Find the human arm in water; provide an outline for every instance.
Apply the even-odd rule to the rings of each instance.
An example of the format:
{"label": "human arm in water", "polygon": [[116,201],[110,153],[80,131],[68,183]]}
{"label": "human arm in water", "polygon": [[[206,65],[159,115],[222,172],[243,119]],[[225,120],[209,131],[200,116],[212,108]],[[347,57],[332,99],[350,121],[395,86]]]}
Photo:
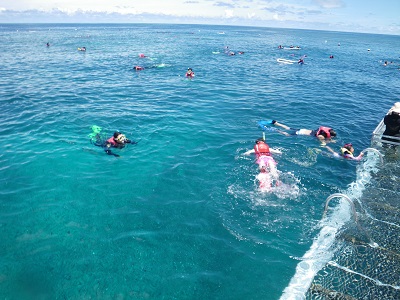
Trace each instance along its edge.
{"label": "human arm in water", "polygon": [[362,159],[363,155],[363,153],[361,153],[356,157],[352,156],[354,157],[348,157],[349,159],[356,160],[358,161]]}
{"label": "human arm in water", "polygon": [[[341,155],[333,150],[333,149],[328,146],[325,145],[325,146],[333,155],[333,156],[337,158],[342,157],[346,159],[354,160],[359,161],[362,159],[364,154],[362,153],[360,153],[357,157],[353,156],[352,152],[349,152],[350,154]],[[353,149],[352,151],[354,151]]]}
{"label": "human arm in water", "polygon": [[327,146],[325,146],[333,155],[334,157],[339,158],[340,157],[339,153],[335,152],[331,147]]}
{"label": "human arm in water", "polygon": [[111,144],[109,143],[108,143],[103,147],[105,148],[103,148],[105,152],[109,155],[112,155],[116,157],[120,157],[120,155],[113,153],[110,148],[111,148]]}

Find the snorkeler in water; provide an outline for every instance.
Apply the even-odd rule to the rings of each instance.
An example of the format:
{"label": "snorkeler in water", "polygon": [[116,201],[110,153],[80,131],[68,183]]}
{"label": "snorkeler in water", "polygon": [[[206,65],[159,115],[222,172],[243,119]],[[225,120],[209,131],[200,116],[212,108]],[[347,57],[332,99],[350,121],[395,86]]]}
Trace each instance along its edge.
{"label": "snorkeler in water", "polygon": [[192,68],[188,68],[186,74],[184,75],[186,76],[184,77],[191,78],[195,77],[195,73],[193,72]]}
{"label": "snorkeler in water", "polygon": [[115,148],[120,149],[124,148],[126,144],[136,144],[137,142],[127,139],[125,135],[118,131],[117,131],[115,132],[114,132],[113,136],[105,140],[101,136],[100,132],[98,132],[92,137],[91,142],[96,146],[102,147],[104,150],[108,155],[112,155],[116,157],[118,157],[121,155],[116,154],[111,151],[111,148]]}
{"label": "snorkeler in water", "polygon": [[358,156],[354,156],[354,149],[352,144],[350,143],[344,144],[340,151],[342,153],[340,154],[336,152],[331,148],[329,146],[325,146],[333,155],[335,157],[342,157],[346,159],[353,160],[357,160],[357,161],[361,160],[364,154],[361,152]]}
{"label": "snorkeler in water", "polygon": [[266,143],[264,138],[260,138],[255,141],[254,148],[244,153],[244,155],[249,155],[252,153],[254,153],[256,157],[256,163],[258,164],[260,173],[256,177],[259,182],[259,186],[261,190],[269,191],[271,189],[273,180],[277,185],[279,181],[279,175],[278,171],[276,167],[277,163],[272,156],[271,153],[276,153],[281,154],[281,151],[270,148],[268,144]]}
{"label": "snorkeler in water", "polygon": [[168,66],[170,65],[165,64],[161,63],[163,64],[157,64],[149,66],[141,66],[137,65],[132,68],[136,71],[141,71],[146,69],[163,68]]}
{"label": "snorkeler in water", "polygon": [[271,120],[271,124],[278,126],[290,132],[277,131],[287,136],[294,135],[308,135],[317,137],[323,146],[324,145],[333,138],[337,135],[335,131],[331,128],[323,126],[321,126],[317,129],[316,130],[304,129],[295,129],[278,122],[275,120]]}

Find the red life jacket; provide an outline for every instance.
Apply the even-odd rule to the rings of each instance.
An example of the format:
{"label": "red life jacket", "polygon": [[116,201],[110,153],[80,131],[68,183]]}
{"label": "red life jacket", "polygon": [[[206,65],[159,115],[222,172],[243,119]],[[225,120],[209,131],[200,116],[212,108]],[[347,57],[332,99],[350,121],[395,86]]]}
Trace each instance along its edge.
{"label": "red life jacket", "polygon": [[115,140],[114,141],[114,137],[112,137],[108,139],[107,142],[108,144],[109,142],[112,146],[116,146],[117,144]]}
{"label": "red life jacket", "polygon": [[261,141],[254,145],[254,148],[256,156],[266,155],[269,156],[270,154],[270,150],[268,145],[264,142]]}
{"label": "red life jacket", "polygon": [[326,138],[329,139],[331,136],[330,132],[331,128],[327,127],[325,127],[321,126],[318,130],[316,134],[316,136],[321,135],[321,132],[324,132],[326,134]]}

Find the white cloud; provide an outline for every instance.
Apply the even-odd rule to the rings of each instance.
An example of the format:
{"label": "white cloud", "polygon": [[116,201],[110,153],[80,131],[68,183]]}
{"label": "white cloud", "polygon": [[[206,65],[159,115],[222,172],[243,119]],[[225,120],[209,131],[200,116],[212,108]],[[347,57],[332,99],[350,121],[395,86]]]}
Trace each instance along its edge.
{"label": "white cloud", "polygon": [[234,15],[234,11],[232,10],[225,10],[225,17],[228,18],[232,18]]}
{"label": "white cloud", "polygon": [[313,0],[313,4],[314,3],[318,6],[322,8],[327,9],[340,8],[345,6],[344,2],[341,0]]}
{"label": "white cloud", "polygon": [[132,7],[116,7],[115,12],[118,13],[123,14],[121,15],[132,14],[138,14],[139,12],[136,8]]}
{"label": "white cloud", "polygon": [[[29,22],[94,22],[113,22],[117,23],[128,22],[195,23],[218,24],[229,23],[234,19],[236,23],[248,26],[276,26],[276,21],[280,21],[280,26],[316,29],[360,31],[365,32],[384,33],[388,32],[400,34],[400,27],[398,21],[398,13],[400,6],[400,0],[385,0],[390,10],[381,9],[380,5],[374,1],[367,1],[359,6],[359,0],[266,0],[143,0],[39,0],[1,0],[0,15],[0,23]],[[359,27],[342,25],[341,23],[347,24],[348,20],[352,20]],[[372,12],[374,13],[374,23],[367,14]]]}

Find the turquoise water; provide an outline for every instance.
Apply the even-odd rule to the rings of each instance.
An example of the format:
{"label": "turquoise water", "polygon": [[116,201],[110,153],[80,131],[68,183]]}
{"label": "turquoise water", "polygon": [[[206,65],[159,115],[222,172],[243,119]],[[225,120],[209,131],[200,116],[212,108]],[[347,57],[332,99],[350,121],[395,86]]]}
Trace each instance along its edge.
{"label": "turquoise water", "polygon": [[[399,59],[400,39],[396,36],[264,28],[167,25],[24,25],[0,26],[0,109],[1,113],[0,134],[3,144],[0,154],[0,239],[0,297],[4,299],[279,299],[290,286],[302,256],[309,251],[320,232],[320,221],[328,195],[345,191],[364,172],[357,163],[334,159],[311,137],[287,137],[273,131],[266,132],[269,145],[283,152],[275,157],[285,186],[272,193],[259,192],[255,180],[257,169],[252,157],[242,155],[262,133],[257,127],[257,120],[275,119],[293,127],[315,129],[322,125],[333,127],[339,133],[335,150],[343,143],[352,141],[357,153],[370,146],[371,133],[392,104],[399,100]],[[90,125],[99,125],[107,136],[118,130],[140,143],[115,151],[122,157],[109,156],[89,142]],[[277,64],[276,58],[295,59],[307,54],[304,66]],[[164,68],[155,68],[137,72],[132,69],[135,65],[151,66],[164,63]],[[244,55],[228,56],[223,54],[225,45],[234,51],[244,51]],[[301,45],[299,51],[279,50],[277,45]],[[192,81],[183,76],[189,66],[197,75]],[[385,60],[395,62],[387,67],[382,66]],[[150,58],[138,58],[139,53],[145,53]],[[88,49],[85,53],[76,50],[83,46]]]}

